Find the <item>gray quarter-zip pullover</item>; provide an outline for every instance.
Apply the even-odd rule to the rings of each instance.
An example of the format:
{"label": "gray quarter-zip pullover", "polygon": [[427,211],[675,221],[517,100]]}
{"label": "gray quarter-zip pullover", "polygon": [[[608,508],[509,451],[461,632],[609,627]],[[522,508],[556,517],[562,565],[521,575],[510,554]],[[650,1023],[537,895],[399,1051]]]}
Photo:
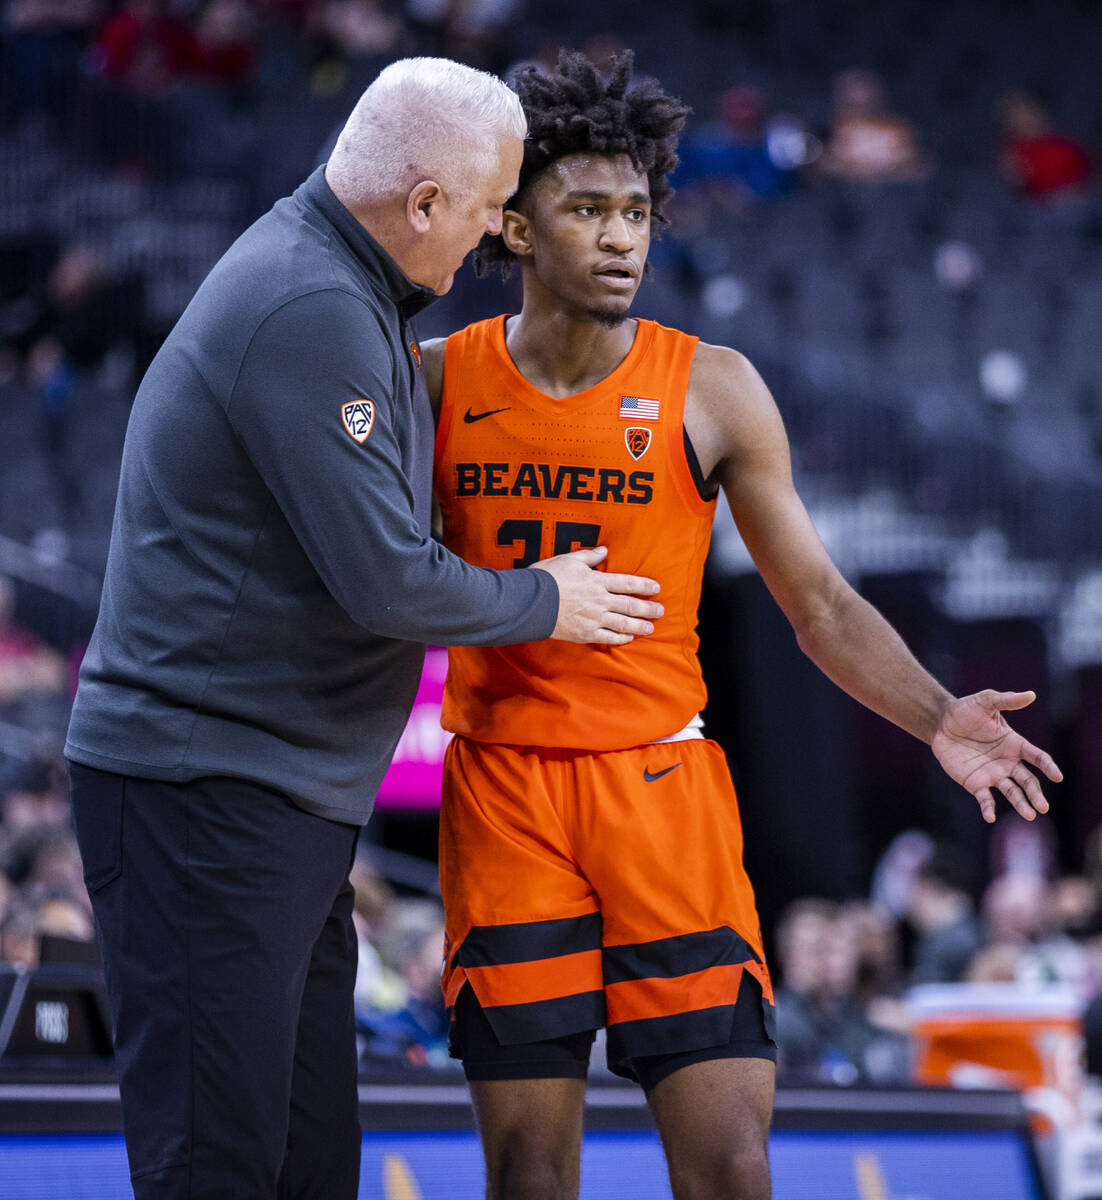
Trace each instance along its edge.
{"label": "gray quarter-zip pullover", "polygon": [[426,643],[495,645],[541,639],[552,631],[558,606],[555,581],[543,571],[494,572],[469,566],[430,539],[433,420],[409,319],[433,294],[411,282],[334,196],[320,167],[292,196],[280,201],[237,240],[205,280],[151,365],[138,391],[129,424],[100,614],[80,675],[65,754],[77,762],[122,774],[181,781],[212,774],[247,778],[272,786],[319,815],[356,824],[365,822],[414,699]]}

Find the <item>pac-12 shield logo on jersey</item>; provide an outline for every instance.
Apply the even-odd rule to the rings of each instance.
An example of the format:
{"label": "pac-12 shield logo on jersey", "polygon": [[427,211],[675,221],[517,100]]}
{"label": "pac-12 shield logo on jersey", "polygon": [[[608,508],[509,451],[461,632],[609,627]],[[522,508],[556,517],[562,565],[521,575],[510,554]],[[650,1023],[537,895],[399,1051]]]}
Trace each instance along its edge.
{"label": "pac-12 shield logo on jersey", "polygon": [[626,446],[633,459],[637,461],[648,450],[651,439],[651,432],[650,428],[631,427],[626,429],[624,434]]}
{"label": "pac-12 shield logo on jersey", "polygon": [[373,402],[365,398],[344,404],[341,409],[341,415],[344,426],[349,435],[358,443],[363,444],[372,430],[375,414],[375,410]]}

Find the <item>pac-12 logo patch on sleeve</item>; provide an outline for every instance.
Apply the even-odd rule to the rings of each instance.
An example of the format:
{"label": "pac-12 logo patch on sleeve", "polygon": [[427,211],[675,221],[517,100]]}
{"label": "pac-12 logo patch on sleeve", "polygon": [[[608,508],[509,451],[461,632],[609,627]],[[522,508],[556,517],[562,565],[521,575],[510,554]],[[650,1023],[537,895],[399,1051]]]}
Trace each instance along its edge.
{"label": "pac-12 logo patch on sleeve", "polygon": [[649,447],[651,439],[651,429],[642,427],[628,427],[624,433],[626,447],[634,460],[639,460]]}
{"label": "pac-12 logo patch on sleeve", "polygon": [[375,407],[372,401],[365,398],[356,401],[345,403],[341,409],[342,422],[347,432],[356,442],[361,444],[365,442],[371,431],[375,416]]}

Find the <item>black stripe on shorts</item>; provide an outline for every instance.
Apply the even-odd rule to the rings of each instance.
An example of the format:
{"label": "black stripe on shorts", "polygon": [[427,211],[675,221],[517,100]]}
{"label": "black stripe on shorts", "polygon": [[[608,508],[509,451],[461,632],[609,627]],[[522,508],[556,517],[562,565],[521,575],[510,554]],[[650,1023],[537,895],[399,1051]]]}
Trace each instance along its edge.
{"label": "black stripe on shorts", "polygon": [[749,961],[760,962],[760,958],[746,940],[726,925],[713,930],[680,935],[639,944],[610,946],[604,948],[602,956],[604,984],[611,984],[649,978],[675,978],[718,966],[739,964]]}
{"label": "black stripe on shorts", "polygon": [[658,1055],[678,1054],[712,1047],[737,1046],[745,1057],[776,1058],[776,1030],[774,1005],[764,998],[759,982],[747,972],[743,975],[735,1005],[722,1005],[664,1016],[617,1023],[610,1026],[607,1033],[607,1057],[610,1070],[634,1079],[630,1060]]}
{"label": "black stripe on shorts", "polygon": [[487,1006],[482,1010],[498,1041],[504,1045],[541,1041],[600,1027],[606,1024],[605,996],[603,990],[595,991],[513,1005]]}
{"label": "black stripe on shorts", "polygon": [[458,950],[456,959],[459,965],[470,968],[504,965],[560,957],[601,948],[601,913],[595,912],[578,917],[510,924],[472,927]]}

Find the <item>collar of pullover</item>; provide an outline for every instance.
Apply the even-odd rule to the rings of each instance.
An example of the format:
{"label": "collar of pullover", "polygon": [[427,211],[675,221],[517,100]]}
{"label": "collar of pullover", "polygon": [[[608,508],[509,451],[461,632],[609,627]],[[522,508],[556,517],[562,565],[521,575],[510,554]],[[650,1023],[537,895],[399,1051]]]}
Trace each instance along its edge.
{"label": "collar of pullover", "polygon": [[319,166],[302,185],[295,194],[307,204],[316,208],[336,228],[375,284],[388,295],[404,320],[409,319],[438,297],[432,290],[413,282],[334,194],[324,177],[324,166]]}

